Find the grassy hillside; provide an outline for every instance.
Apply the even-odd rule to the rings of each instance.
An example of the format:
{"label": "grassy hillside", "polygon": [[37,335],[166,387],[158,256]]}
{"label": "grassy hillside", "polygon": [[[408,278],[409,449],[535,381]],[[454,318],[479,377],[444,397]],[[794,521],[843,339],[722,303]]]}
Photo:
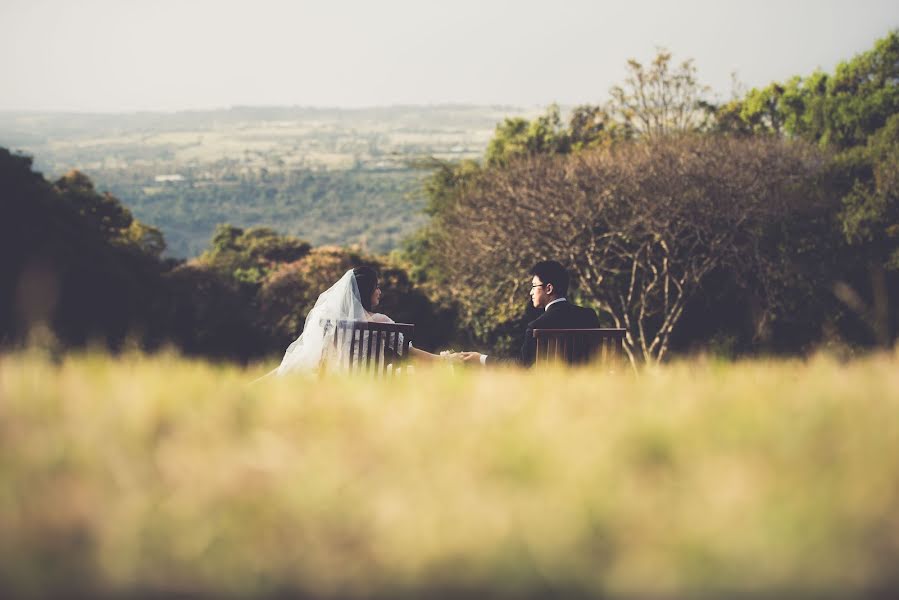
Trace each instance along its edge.
{"label": "grassy hillside", "polygon": [[681,363],[635,377],[629,373],[424,371],[394,380],[283,378],[247,386],[266,366],[245,370],[165,356],[72,356],[54,363],[32,353],[0,359],[0,585],[17,595],[178,593],[212,597],[299,593],[314,597],[430,597],[445,594],[475,597],[848,597],[896,590],[899,547],[899,353],[842,364],[822,357],[809,362]]}

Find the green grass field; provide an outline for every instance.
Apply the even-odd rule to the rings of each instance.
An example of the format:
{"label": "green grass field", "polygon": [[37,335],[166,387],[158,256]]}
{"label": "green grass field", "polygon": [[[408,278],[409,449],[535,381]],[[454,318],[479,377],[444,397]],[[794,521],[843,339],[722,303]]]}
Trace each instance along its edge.
{"label": "green grass field", "polygon": [[598,370],[506,372],[423,370],[395,380],[284,378],[248,385],[265,367],[244,370],[167,356],[73,355],[57,363],[25,352],[0,358],[0,595],[7,597],[60,595],[245,597],[295,594],[310,597],[616,597],[661,598],[730,597],[858,597],[897,592],[899,556],[899,353],[840,363],[822,356],[805,361],[725,363],[701,360],[679,363],[639,375]]}

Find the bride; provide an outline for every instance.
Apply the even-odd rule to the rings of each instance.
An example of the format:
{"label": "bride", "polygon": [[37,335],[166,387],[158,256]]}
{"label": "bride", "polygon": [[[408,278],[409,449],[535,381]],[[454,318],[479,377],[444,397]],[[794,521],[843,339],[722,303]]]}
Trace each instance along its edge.
{"label": "bride", "polygon": [[[388,316],[373,311],[380,301],[381,293],[377,272],[372,267],[362,266],[348,271],[330,288],[321,294],[307,316],[303,332],[287,349],[280,365],[275,371],[279,375],[317,370],[323,362],[339,362],[331,359],[349,352],[349,340],[345,340],[345,348],[335,347],[334,340],[336,329],[333,325],[341,320],[352,321],[368,321],[378,323],[395,323]],[[429,361],[439,361],[446,358],[415,348],[410,344],[409,353],[415,360]]]}

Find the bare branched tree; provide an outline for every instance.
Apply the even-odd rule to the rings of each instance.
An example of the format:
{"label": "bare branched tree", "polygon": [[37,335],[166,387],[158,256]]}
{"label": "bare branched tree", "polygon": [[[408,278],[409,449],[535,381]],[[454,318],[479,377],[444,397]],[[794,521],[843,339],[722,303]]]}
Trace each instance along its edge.
{"label": "bare branched tree", "polygon": [[673,133],[684,132],[701,129],[706,123],[710,113],[703,108],[703,102],[711,88],[701,85],[697,79],[696,70],[692,60],[686,60],[676,67],[671,64],[672,54],[661,48],[650,65],[646,66],[634,59],[628,60],[628,74],[623,84],[613,87],[610,91],[612,98],[609,108],[611,113],[637,134],[654,138]]}
{"label": "bare branched tree", "polygon": [[760,230],[790,208],[793,186],[814,171],[817,164],[812,150],[804,145],[766,139],[736,139],[707,136],[683,136],[647,140],[561,157],[532,156],[483,173],[459,193],[456,204],[441,216],[439,245],[454,284],[467,291],[461,305],[471,314],[486,310],[493,319],[512,316],[526,296],[527,270],[537,259],[554,258],[565,262],[575,275],[582,293],[618,327],[627,328],[626,346],[632,362],[661,362],[687,302],[713,269],[755,261],[753,246]]}

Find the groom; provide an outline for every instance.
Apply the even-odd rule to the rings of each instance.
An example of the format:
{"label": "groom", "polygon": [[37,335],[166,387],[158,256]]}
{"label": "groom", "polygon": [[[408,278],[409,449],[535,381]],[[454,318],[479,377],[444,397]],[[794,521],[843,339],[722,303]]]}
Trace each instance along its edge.
{"label": "groom", "polygon": [[563,266],[557,261],[550,260],[538,262],[531,270],[532,280],[530,295],[532,304],[537,308],[545,311],[542,315],[528,324],[525,334],[525,338],[518,359],[513,361],[500,359],[476,352],[461,352],[463,362],[472,363],[479,361],[482,365],[495,364],[518,364],[522,366],[530,366],[534,364],[536,356],[536,340],[533,335],[533,329],[553,329],[596,328],[600,327],[598,317],[593,309],[574,305],[566,299],[569,282],[569,275]]}

